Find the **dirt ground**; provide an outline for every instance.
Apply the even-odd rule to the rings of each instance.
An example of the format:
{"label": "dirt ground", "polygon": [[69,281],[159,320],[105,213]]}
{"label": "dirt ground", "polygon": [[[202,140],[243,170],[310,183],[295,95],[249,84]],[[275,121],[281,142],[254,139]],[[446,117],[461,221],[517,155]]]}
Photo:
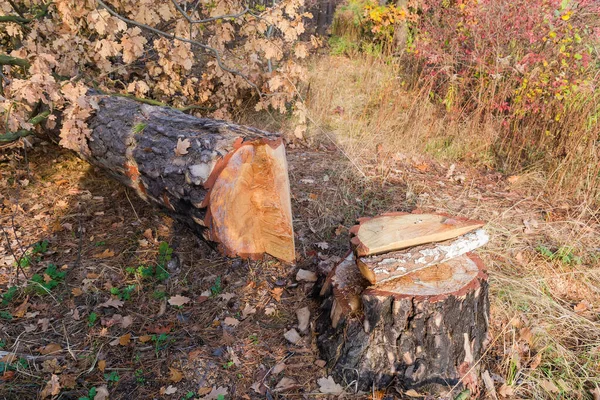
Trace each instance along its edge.
{"label": "dirt ground", "polygon": [[[311,328],[296,345],[285,340],[284,333],[298,325],[296,310],[309,306],[312,325],[320,309],[313,282],[296,281],[298,268],[324,274],[348,249],[348,231],[358,217],[393,211],[439,211],[489,221],[490,244],[479,252],[490,271],[492,306],[491,345],[481,362],[494,381],[496,395],[505,398],[588,398],[600,382],[600,308],[598,216],[584,205],[548,201],[523,177],[508,177],[494,171],[478,170],[458,164],[451,167],[424,157],[396,154],[385,159],[364,160],[363,176],[328,142],[309,147],[288,148],[298,260],[294,267],[271,260],[252,262],[223,258],[186,230],[74,155],[50,145],[8,153],[0,158],[0,281],[2,297],[0,321],[1,356],[0,397],[10,399],[56,398],[61,399],[100,398],[107,390],[111,399],[272,398],[325,398],[316,381],[328,375],[321,365]],[[390,387],[386,392],[356,395],[348,387],[344,398],[403,398],[402,388]]]}

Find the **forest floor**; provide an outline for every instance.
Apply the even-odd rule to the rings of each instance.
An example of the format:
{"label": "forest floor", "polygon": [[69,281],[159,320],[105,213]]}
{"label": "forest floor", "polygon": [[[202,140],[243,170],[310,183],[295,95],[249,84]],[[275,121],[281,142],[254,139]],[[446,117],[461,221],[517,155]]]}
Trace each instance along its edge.
{"label": "forest floor", "polygon": [[[584,205],[566,200],[549,200],[522,176],[507,176],[488,168],[436,160],[427,154],[377,153],[355,165],[344,156],[333,142],[324,137],[307,146],[287,146],[298,259],[294,267],[271,260],[250,262],[223,258],[189,232],[86,163],[52,145],[37,146],[24,157],[23,150],[8,153],[0,159],[0,283],[2,298],[0,306],[0,397],[9,399],[50,398],[68,399],[99,398],[110,392],[110,399],[327,398],[317,380],[328,376],[321,364],[312,328],[294,345],[284,338],[285,331],[298,326],[297,309],[309,307],[311,326],[319,312],[319,298],[314,296],[316,283],[295,280],[298,269],[311,270],[321,277],[348,249],[348,231],[358,217],[386,212],[419,210],[445,213],[488,221],[491,243],[478,251],[489,271],[491,307],[490,346],[480,363],[494,380],[494,392],[488,391],[489,398],[600,398],[600,222],[596,213]],[[402,388],[390,387],[385,392],[355,395],[349,385],[343,398],[403,398]]]}

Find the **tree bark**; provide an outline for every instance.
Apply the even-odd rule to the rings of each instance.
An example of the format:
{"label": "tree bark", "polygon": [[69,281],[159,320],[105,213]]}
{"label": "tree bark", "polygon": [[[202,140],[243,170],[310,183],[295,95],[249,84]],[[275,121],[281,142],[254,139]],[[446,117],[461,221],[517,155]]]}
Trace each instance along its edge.
{"label": "tree bark", "polygon": [[[383,284],[367,288],[364,282],[344,287],[344,292],[353,296],[339,296],[339,283],[361,282],[362,276],[357,267],[347,263],[341,275],[335,267],[322,292],[326,297],[316,325],[318,347],[336,381],[367,392],[396,384],[405,389],[414,388],[431,393],[447,390],[455,385],[460,389],[467,387],[475,397],[477,392],[478,374],[477,363],[482,354],[487,339],[489,306],[487,277],[480,259],[470,254],[404,276]],[[344,299],[353,299],[358,306],[351,307]]]}
{"label": "tree bark", "polygon": [[220,250],[227,256],[238,256],[256,259],[267,253],[286,262],[293,262],[295,258],[290,196],[284,145],[278,135],[217,120],[197,118],[169,108],[154,106],[115,96],[98,96],[98,111],[87,121],[92,132],[79,154],[92,164],[99,167],[123,184],[131,188],[143,199],[159,206],[170,215],[186,224],[206,240],[217,243]]}

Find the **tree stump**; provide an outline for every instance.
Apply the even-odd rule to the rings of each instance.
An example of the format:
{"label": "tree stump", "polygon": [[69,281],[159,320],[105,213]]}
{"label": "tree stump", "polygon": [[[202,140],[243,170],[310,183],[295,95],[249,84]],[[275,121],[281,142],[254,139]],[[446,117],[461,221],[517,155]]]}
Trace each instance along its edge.
{"label": "tree stump", "polygon": [[363,278],[351,255],[334,268],[326,280],[321,293],[325,298],[316,326],[318,347],[336,381],[364,391],[384,388],[391,384],[433,392],[456,385],[460,388],[467,387],[473,391],[477,390],[478,375],[477,362],[482,354],[487,337],[489,308],[487,277],[481,259],[470,253],[369,288],[369,282]]}
{"label": "tree stump", "polygon": [[170,108],[153,106],[116,96],[96,96],[98,109],[87,122],[92,131],[90,137],[81,137],[77,146],[79,155],[137,193],[142,199],[159,206],[168,214],[186,224],[207,241],[216,242],[224,255],[258,259],[266,253],[287,262],[295,261],[294,240],[287,163],[282,138],[275,134],[218,120],[195,117]]}

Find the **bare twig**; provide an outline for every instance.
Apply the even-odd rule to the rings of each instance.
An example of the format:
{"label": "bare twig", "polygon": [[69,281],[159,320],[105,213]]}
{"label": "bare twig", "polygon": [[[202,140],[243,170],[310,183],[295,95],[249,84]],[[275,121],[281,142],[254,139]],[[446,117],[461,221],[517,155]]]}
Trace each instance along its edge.
{"label": "bare twig", "polygon": [[251,10],[247,7],[242,11],[236,14],[232,14],[210,17],[205,19],[195,20],[187,14],[185,10],[178,4],[176,0],[172,0],[172,2],[181,15],[191,24],[201,24],[223,19],[235,19],[240,17],[246,14]]}
{"label": "bare twig", "polygon": [[207,45],[193,40],[180,37],[160,30],[148,25],[127,18],[119,14],[113,10],[101,0],[96,0],[98,4],[105,8],[111,15],[127,23],[154,33],[160,36],[190,44],[202,48],[212,54],[220,68],[225,71],[242,78],[246,83],[257,91],[260,97],[262,94],[257,85],[250,81],[246,75],[239,71],[230,68],[224,65],[223,61],[222,61],[220,52],[216,49]]}

